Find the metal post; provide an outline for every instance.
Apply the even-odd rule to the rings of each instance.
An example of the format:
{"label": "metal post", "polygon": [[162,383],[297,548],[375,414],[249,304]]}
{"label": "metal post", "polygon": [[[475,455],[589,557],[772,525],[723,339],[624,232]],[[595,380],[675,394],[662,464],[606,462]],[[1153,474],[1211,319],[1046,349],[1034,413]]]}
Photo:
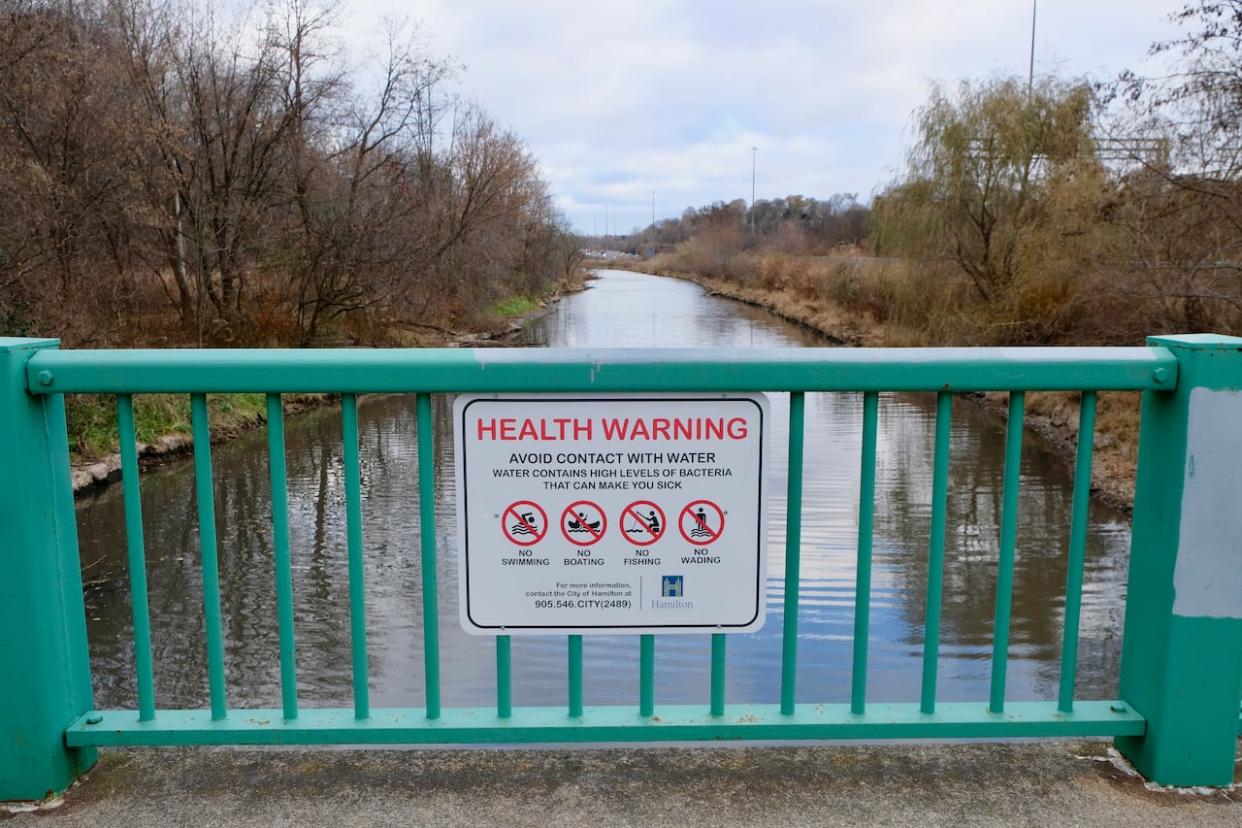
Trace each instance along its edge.
{"label": "metal post", "polygon": [[[0,800],[37,800],[62,791],[95,763],[96,750],[67,748],[64,730],[93,706],[83,598],[62,394],[35,397],[27,392],[26,363],[38,350],[56,348],[58,340],[0,338],[0,436],[0,527],[0,656],[0,790]],[[55,376],[45,371],[38,380],[46,388],[54,388]]]}
{"label": "metal post", "polygon": [[1226,786],[1233,783],[1242,669],[1242,512],[1237,505],[1242,483],[1242,338],[1208,335],[1150,337],[1148,345],[1167,348],[1178,358],[1177,387],[1171,391],[1144,391],[1119,697],[1147,719],[1145,735],[1117,738],[1116,745],[1148,779],[1160,784],[1182,786]]}
{"label": "metal post", "polygon": [[805,406],[805,394],[796,390],[790,394],[790,415],[788,461],[785,568],[783,606],[781,689],[781,714],[793,716],[796,706],[797,648],[798,610],[800,591],[800,555],[802,520],[803,468]]}
{"label": "metal post", "polygon": [[750,229],[753,234],[754,226],[754,219],[755,195],[756,191],[755,187],[756,177],[756,161],[757,147],[752,147],[752,191],[750,215]]}
{"label": "metal post", "polygon": [[1033,0],[1032,7],[1030,52],[1028,82],[1028,101],[1032,97],[1033,91],[1033,80],[1035,55],[1037,5],[1037,0]]}

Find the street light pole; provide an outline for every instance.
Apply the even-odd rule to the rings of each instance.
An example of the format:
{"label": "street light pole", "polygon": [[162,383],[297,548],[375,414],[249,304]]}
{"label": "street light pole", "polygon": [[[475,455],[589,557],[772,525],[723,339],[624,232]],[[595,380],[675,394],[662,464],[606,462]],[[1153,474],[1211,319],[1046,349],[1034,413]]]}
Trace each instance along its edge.
{"label": "street light pole", "polygon": [[655,252],[656,231],[655,222],[655,191],[651,190],[651,233],[648,248],[648,256],[654,256]]}
{"label": "street light pole", "polygon": [[756,159],[757,147],[752,146],[752,193],[750,215],[750,228],[753,233],[754,227],[754,217],[756,170]]}
{"label": "street light pole", "polygon": [[1035,52],[1036,30],[1037,0],[1033,0],[1032,9],[1031,39],[1028,78],[1028,99],[1030,99],[1033,93],[1033,79]]}

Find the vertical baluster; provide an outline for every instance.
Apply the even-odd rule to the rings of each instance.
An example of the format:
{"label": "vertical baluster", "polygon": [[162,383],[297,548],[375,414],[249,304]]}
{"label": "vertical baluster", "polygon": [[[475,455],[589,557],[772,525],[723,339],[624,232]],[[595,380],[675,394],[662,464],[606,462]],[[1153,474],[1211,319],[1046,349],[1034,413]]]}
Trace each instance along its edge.
{"label": "vertical baluster", "polygon": [[583,641],[581,635],[569,635],[568,641],[568,711],[571,718],[581,717],[583,713]]}
{"label": "vertical baluster", "polygon": [[118,428],[120,448],[131,599],[134,634],[135,664],[140,721],[149,721],[155,717],[155,706],[149,605],[141,501],[136,443],[136,432],[132,396],[128,394],[117,395]]}
{"label": "vertical baluster", "polygon": [[206,394],[191,394],[192,427],[194,444],[195,484],[197,499],[203,587],[203,596],[212,720],[222,720],[227,717],[227,694],[224,670],[218,554],[208,409]]}
{"label": "vertical baluster", "polygon": [[860,715],[865,712],[870,608],[877,435],[878,425],[878,392],[865,392],[863,400],[863,418],[860,469],[859,520],[851,698],[851,712]]}
{"label": "vertical baluster", "polygon": [[1064,629],[1058,707],[1061,712],[1072,712],[1076,675],[1079,628],[1085,560],[1085,548],[1090,492],[1097,395],[1095,391],[1084,391],[1081,398],[1078,440],[1073,493],[1067,576]]}
{"label": "vertical baluster", "polygon": [[1024,391],[1011,391],[1009,397],[1009,406],[1005,452],[998,569],[996,592],[991,684],[989,710],[994,713],[1000,713],[1004,710],[1013,586],[1022,443],[1024,422]]}
{"label": "vertical baluster", "polygon": [[725,681],[726,635],[717,633],[711,635],[711,675],[710,698],[710,712],[713,717],[719,717],[724,715],[725,705]]}
{"label": "vertical baluster", "polygon": [[441,712],[440,695],[436,539],[434,460],[434,439],[432,419],[431,397],[429,393],[418,393],[416,399],[418,448],[419,506],[420,524],[426,711],[427,719],[438,719]]}
{"label": "vertical baluster", "polygon": [[355,394],[343,394],[341,400],[343,443],[343,457],[346,503],[350,622],[355,717],[360,720],[369,718],[368,658],[366,632],[364,550],[364,540],[361,503],[361,481],[357,398]]}
{"label": "vertical baluster", "polygon": [[937,394],[937,406],[932,497],[932,514],[929,550],[924,652],[923,659],[921,702],[920,709],[925,714],[933,714],[935,709],[944,561],[952,400],[952,392],[942,391]]}
{"label": "vertical baluster", "polygon": [[499,718],[510,718],[512,709],[511,702],[511,637],[507,635],[496,636],[497,699],[497,713]]}
{"label": "vertical baluster", "polygon": [[655,636],[650,634],[640,635],[640,715],[644,717],[650,717],[654,715],[654,670]]}
{"label": "vertical baluster", "polygon": [[788,716],[794,714],[796,701],[798,607],[800,584],[800,548],[802,516],[804,422],[804,392],[796,391],[790,393],[790,418],[788,444],[786,539],[783,612],[781,689],[781,713]]}
{"label": "vertical baluster", "polygon": [[279,394],[267,394],[266,401],[268,424],[268,442],[273,530],[274,562],[277,606],[283,716],[287,720],[295,720],[298,714],[293,592],[289,533],[287,484],[282,401]]}

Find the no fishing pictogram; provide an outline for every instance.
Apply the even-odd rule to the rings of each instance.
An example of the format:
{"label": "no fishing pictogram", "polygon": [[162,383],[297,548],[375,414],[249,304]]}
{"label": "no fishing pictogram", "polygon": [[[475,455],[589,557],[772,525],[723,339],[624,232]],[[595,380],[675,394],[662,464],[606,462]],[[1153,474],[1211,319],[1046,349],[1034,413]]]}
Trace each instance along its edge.
{"label": "no fishing pictogram", "polygon": [[711,500],[697,500],[685,505],[679,516],[679,530],[684,539],[693,545],[704,546],[719,540],[724,530],[724,512]]}
{"label": "no fishing pictogram", "polygon": [[648,546],[663,537],[666,527],[666,516],[660,506],[649,500],[639,500],[625,507],[621,516],[621,530],[637,546]]}
{"label": "no fishing pictogram", "polygon": [[546,513],[538,504],[528,500],[520,500],[508,506],[501,515],[500,519],[502,531],[507,540],[520,546],[530,546],[536,544],[546,536],[548,525]]}
{"label": "no fishing pictogram", "polygon": [[584,547],[594,545],[602,539],[607,529],[607,520],[604,511],[598,504],[585,500],[570,503],[563,511],[560,522],[561,531],[565,538],[575,545]]}

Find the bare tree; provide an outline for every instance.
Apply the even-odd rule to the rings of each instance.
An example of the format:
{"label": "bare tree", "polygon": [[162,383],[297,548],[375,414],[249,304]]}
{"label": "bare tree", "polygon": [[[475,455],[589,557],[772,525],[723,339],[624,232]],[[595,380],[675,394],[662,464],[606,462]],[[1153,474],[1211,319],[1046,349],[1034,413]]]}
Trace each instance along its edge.
{"label": "bare tree", "polygon": [[[1125,231],[1135,253],[1138,278],[1131,291],[1160,303],[1170,324],[1195,331],[1215,327],[1235,329],[1242,324],[1242,0],[1187,3],[1171,18],[1185,29],[1181,36],[1154,44],[1149,52],[1171,60],[1171,72],[1154,78],[1126,71],[1108,91],[1110,99],[1123,104],[1110,130],[1141,139],[1129,141],[1131,166],[1123,179],[1124,199],[1113,220]],[[1136,151],[1154,145],[1168,148],[1162,153]]]}
{"label": "bare tree", "polygon": [[50,327],[74,343],[159,336],[183,337],[195,326],[198,342],[312,344],[348,318],[386,324],[434,315],[438,322],[478,314],[500,296],[544,290],[573,256],[573,244],[524,143],[447,90],[455,67],[430,55],[418,29],[394,24],[376,83],[361,80],[375,75],[349,69],[333,27],[337,7],[312,0],[274,0],[231,17],[215,5],[180,0],[0,0],[0,199],[0,330]]}

